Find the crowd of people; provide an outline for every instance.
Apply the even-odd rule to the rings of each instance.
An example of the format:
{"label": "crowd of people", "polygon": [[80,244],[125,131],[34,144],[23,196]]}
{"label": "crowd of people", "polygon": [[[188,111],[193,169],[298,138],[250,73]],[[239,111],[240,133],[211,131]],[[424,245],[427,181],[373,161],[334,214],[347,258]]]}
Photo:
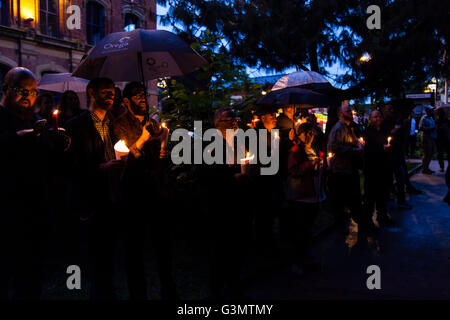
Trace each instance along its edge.
{"label": "crowd of people", "polygon": [[[0,148],[5,151],[0,160],[3,179],[0,192],[3,219],[0,242],[3,258],[0,265],[0,299],[7,299],[10,293],[13,299],[39,299],[42,288],[42,273],[46,234],[56,205],[72,214],[73,222],[80,219],[89,223],[89,250],[91,298],[95,300],[111,300],[116,298],[114,286],[114,257],[116,232],[119,227],[123,231],[129,299],[144,300],[148,299],[145,260],[145,248],[148,226],[151,240],[156,246],[162,299],[177,299],[173,271],[170,215],[165,214],[164,204],[171,202],[167,171],[170,164],[165,138],[168,132],[154,120],[148,118],[145,89],[141,83],[129,82],[121,93],[112,80],[105,78],[92,79],[85,90],[89,99],[88,110],[81,110],[77,95],[69,90],[61,96],[59,125],[52,124],[52,112],[55,107],[51,95],[38,95],[35,76],[26,68],[14,68],[5,76],[0,109]],[[298,275],[304,274],[311,262],[308,253],[312,243],[314,223],[323,202],[327,199],[331,205],[337,226],[345,227],[351,217],[357,224],[361,244],[382,226],[396,223],[389,215],[388,203],[393,193],[397,198],[397,207],[412,209],[406,200],[406,194],[421,194],[409,181],[405,157],[408,136],[407,121],[396,117],[392,104],[386,103],[378,110],[370,112],[369,127],[361,129],[353,120],[352,108],[341,106],[336,113],[338,121],[330,124],[325,135],[318,126],[315,117],[304,109],[296,110],[294,106],[285,106],[278,117],[272,106],[258,108],[255,128],[267,131],[267,141],[259,141],[258,145],[267,144],[269,152],[280,152],[280,169],[276,175],[261,175],[259,169],[263,165],[238,162],[197,166],[199,181],[205,191],[211,244],[210,273],[210,288],[213,299],[239,295],[241,272],[251,241],[255,240],[263,251],[273,242],[275,218],[279,220],[281,236],[293,246],[292,271]],[[238,129],[238,118],[231,107],[215,111],[214,125],[224,140],[224,149],[230,143],[226,139],[226,129]],[[130,152],[126,159],[117,159],[113,145],[123,139]],[[280,136],[279,150],[272,146],[273,129],[278,129]],[[428,133],[434,122],[425,117],[419,126]],[[76,227],[73,231],[73,251],[79,250],[79,236]],[[446,139],[444,145],[448,149],[448,122],[447,118]],[[424,156],[424,174],[428,166]],[[361,172],[365,182],[361,190]],[[296,111],[301,112],[297,120]]]}

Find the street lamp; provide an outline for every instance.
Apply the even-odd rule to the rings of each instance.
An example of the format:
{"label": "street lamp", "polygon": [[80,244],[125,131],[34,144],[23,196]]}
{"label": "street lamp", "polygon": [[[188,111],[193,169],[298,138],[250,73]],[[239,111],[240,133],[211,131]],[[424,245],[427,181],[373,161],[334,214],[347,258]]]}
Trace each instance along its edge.
{"label": "street lamp", "polygon": [[371,54],[365,53],[360,57],[359,61],[364,63],[366,62],[368,62],[373,58],[369,55]]}

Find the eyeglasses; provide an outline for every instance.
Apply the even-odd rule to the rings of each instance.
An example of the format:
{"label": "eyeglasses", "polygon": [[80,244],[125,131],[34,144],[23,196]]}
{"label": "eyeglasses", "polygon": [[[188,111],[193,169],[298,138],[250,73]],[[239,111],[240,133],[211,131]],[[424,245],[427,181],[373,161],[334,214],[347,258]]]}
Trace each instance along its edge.
{"label": "eyeglasses", "polygon": [[222,122],[227,123],[236,122],[240,121],[236,118],[231,118],[233,119],[222,119],[218,120],[218,122]]}
{"label": "eyeglasses", "polygon": [[13,87],[12,89],[17,95],[24,96],[29,96],[36,97],[39,93],[39,91],[35,89],[30,90],[18,87]]}

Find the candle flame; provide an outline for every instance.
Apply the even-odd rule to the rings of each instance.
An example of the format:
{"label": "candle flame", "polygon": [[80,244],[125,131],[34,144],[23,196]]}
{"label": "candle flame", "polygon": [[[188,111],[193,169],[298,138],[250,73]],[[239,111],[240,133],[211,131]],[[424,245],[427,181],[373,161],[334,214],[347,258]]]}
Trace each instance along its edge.
{"label": "candle flame", "polygon": [[328,153],[328,158],[332,158],[333,157],[333,153],[329,152],[331,153]]}
{"label": "candle flame", "polygon": [[250,152],[246,152],[246,157],[243,159],[241,159],[242,164],[243,163],[247,161],[250,161],[254,159],[254,154],[253,156]]}
{"label": "candle flame", "polygon": [[279,133],[278,132],[274,132],[274,138],[277,139],[279,138]]}
{"label": "candle flame", "polygon": [[392,137],[388,137],[387,142],[388,140],[388,143],[389,145],[392,139]]}
{"label": "candle flame", "polygon": [[251,123],[247,123],[247,126],[251,128],[255,128],[256,127],[256,123],[261,120],[256,116],[255,115],[251,121]]}
{"label": "candle flame", "polygon": [[58,115],[60,111],[57,109],[56,108],[53,112],[53,115],[56,116]]}
{"label": "candle flame", "polygon": [[161,125],[163,128],[167,128],[165,121],[164,123],[163,121]]}
{"label": "candle flame", "polygon": [[116,151],[123,152],[129,152],[129,150],[127,146],[126,145],[124,140],[120,140],[115,144],[114,148]]}

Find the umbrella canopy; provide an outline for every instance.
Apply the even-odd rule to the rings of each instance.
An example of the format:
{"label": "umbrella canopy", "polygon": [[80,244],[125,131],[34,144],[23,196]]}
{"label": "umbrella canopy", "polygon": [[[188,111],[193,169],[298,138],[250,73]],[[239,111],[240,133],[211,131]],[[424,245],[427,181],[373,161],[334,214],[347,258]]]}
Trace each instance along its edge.
{"label": "umbrella canopy", "polygon": [[168,31],[162,30],[151,30],[137,29],[129,32],[120,32],[112,33],[103,38],[96,46],[89,51],[87,55],[73,73],[74,76],[90,79],[98,77],[106,77],[110,78],[114,81],[144,81],[163,77],[183,75],[188,73],[203,65],[207,64],[207,61],[194,50],[189,45],[176,35]]}
{"label": "umbrella canopy", "polygon": [[284,76],[277,81],[272,88],[272,91],[281,89],[289,87],[301,87],[308,86],[308,89],[316,89],[323,88],[331,86],[328,80],[318,73],[313,71],[298,71]]}
{"label": "umbrella canopy", "polygon": [[326,95],[320,93],[305,89],[299,88],[285,88],[278,90],[272,91],[258,100],[257,104],[264,105],[275,105],[279,106],[286,105],[301,105],[302,108],[327,107],[335,106],[338,103]]}
{"label": "umbrella canopy", "polygon": [[87,85],[89,81],[85,79],[74,77],[69,73],[57,73],[53,74],[44,74],[39,83],[38,89],[62,93],[68,90],[71,90],[75,92],[85,92]]}

